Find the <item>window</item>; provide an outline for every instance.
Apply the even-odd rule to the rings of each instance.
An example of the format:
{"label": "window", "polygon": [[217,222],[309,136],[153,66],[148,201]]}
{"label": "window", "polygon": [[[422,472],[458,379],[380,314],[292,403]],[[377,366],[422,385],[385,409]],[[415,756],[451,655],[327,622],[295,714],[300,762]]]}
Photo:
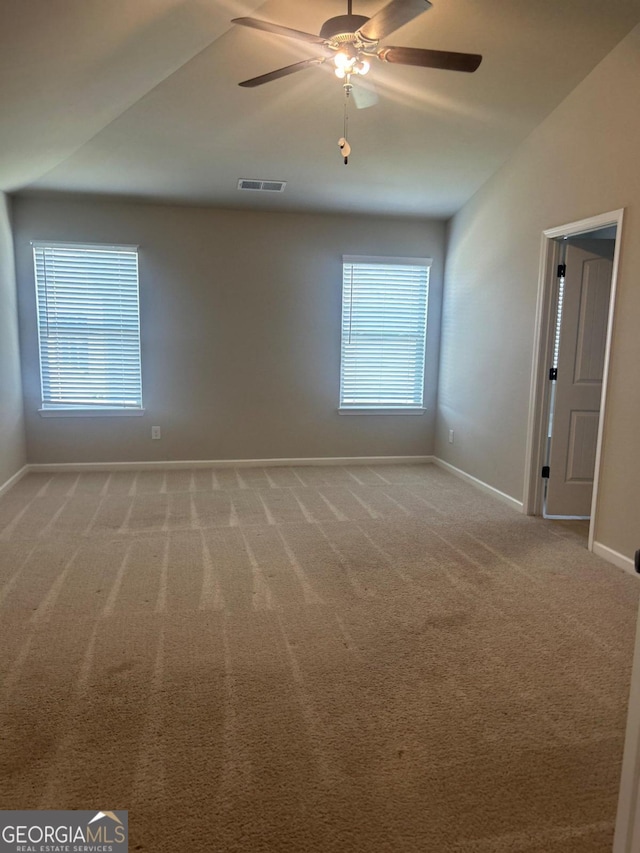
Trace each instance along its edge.
{"label": "window", "polygon": [[430,259],[376,258],[345,256],[343,260],[342,344],[341,355],[340,411],[365,410],[422,413],[423,407],[427,304]]}
{"label": "window", "polygon": [[41,414],[141,414],[142,410],[138,285],[138,257],[136,247],[40,243],[33,243],[35,273],[42,398]]}

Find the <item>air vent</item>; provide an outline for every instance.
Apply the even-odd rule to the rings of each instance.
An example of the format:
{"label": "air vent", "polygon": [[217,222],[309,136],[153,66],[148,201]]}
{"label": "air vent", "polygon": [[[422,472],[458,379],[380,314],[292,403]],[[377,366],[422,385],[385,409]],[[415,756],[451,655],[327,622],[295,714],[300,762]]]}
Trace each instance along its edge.
{"label": "air vent", "polygon": [[287,181],[260,180],[252,179],[240,179],[238,182],[238,190],[245,190],[267,192],[283,192],[286,186]]}

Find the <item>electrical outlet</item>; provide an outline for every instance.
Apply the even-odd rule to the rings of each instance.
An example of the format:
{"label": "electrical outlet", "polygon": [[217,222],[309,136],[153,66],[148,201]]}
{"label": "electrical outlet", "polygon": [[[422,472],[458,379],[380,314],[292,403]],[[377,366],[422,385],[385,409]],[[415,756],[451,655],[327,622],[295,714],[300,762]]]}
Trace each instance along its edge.
{"label": "electrical outlet", "polygon": [[161,439],[161,430],[160,426],[152,426],[151,429],[151,437],[153,440],[157,440]]}
{"label": "electrical outlet", "polygon": [[455,443],[454,442],[454,430],[452,429],[450,429],[448,433],[448,442],[451,444]]}

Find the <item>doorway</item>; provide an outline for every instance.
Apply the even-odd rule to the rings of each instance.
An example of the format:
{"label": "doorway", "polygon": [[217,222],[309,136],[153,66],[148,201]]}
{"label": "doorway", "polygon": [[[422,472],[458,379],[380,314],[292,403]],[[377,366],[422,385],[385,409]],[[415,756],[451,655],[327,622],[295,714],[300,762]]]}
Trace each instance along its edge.
{"label": "doorway", "polygon": [[543,496],[543,515],[548,518],[590,519],[592,495],[609,308],[611,280],[616,238],[616,226],[609,226],[584,235],[561,238],[555,302],[555,329],[549,380],[549,413]]}
{"label": "doorway", "polygon": [[623,211],[619,210],[543,232],[530,405],[524,509],[527,514],[556,518],[586,519],[589,524],[588,548],[592,549],[593,539],[612,328]]}

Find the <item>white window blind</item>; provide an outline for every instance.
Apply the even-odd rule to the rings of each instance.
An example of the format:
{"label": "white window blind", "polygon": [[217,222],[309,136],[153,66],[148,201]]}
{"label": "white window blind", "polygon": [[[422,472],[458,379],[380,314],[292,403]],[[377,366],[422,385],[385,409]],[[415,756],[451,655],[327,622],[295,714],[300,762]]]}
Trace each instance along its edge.
{"label": "white window blind", "polygon": [[34,256],[42,395],[42,409],[138,409],[142,407],[137,249],[129,247],[33,243]]}
{"label": "white window blind", "polygon": [[430,259],[368,258],[345,256],[343,260],[343,286],[340,409],[373,409],[418,410],[423,407],[428,288]]}

